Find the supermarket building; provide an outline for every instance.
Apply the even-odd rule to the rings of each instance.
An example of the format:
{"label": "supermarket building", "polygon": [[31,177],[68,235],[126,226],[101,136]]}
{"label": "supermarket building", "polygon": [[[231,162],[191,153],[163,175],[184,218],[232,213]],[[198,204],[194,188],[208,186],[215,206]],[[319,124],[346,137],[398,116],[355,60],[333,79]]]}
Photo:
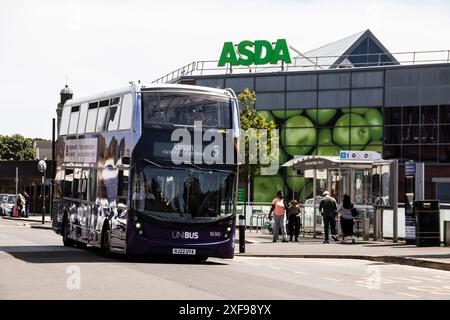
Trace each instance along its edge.
{"label": "supermarket building", "polygon": [[[421,52],[390,53],[370,30],[362,32],[305,53],[290,46],[293,62],[261,66],[218,66],[218,61],[197,61],[178,69],[155,81],[157,83],[175,83],[192,84],[218,88],[232,88],[238,94],[246,88],[256,91],[256,110],[267,111],[268,116],[276,121],[280,129],[287,127],[281,134],[282,145],[287,160],[298,154],[334,155],[335,150],[350,148],[356,150],[380,150],[384,159],[398,159],[400,164],[399,187],[399,201],[403,202],[404,173],[403,164],[409,161],[425,163],[425,199],[438,199],[443,203],[450,203],[450,50]],[[312,123],[318,132],[330,132],[333,136],[329,142],[317,138],[305,146],[304,142],[297,144],[286,136],[300,136],[302,127],[309,127]],[[336,129],[340,126],[369,127],[369,138],[358,139],[347,129],[349,139],[338,137]],[[287,182],[289,173],[280,169],[280,174]],[[291,118],[302,119],[307,122],[295,121]],[[347,113],[347,123],[342,119]]]}

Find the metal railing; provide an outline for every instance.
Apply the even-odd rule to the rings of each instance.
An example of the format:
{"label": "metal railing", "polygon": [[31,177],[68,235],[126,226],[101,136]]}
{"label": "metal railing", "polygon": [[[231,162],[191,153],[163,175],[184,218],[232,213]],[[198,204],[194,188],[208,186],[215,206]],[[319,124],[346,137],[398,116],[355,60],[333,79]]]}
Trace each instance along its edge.
{"label": "metal railing", "polygon": [[392,53],[379,53],[332,56],[319,56],[315,57],[299,56],[293,58],[291,64],[279,63],[275,65],[255,66],[233,66],[229,64],[219,68],[217,60],[203,60],[192,62],[157,79],[152,82],[157,84],[174,82],[184,76],[218,75],[227,74],[239,74],[265,72],[283,72],[320,70],[333,69],[358,68],[363,67],[386,67],[400,65],[412,65],[442,63],[450,63],[450,50],[438,50],[434,51],[419,51]]}

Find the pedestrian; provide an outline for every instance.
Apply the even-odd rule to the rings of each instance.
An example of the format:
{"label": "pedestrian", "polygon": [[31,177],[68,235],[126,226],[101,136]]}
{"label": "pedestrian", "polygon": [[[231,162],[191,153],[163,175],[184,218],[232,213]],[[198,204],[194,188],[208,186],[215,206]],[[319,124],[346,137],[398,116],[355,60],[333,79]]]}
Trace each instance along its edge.
{"label": "pedestrian", "polygon": [[300,215],[301,213],[301,209],[298,205],[298,203],[296,200],[292,200],[288,212],[288,228],[290,237],[290,241],[293,241],[293,235],[295,238],[295,242],[298,242],[298,238],[300,231],[301,223],[301,219]]}
{"label": "pedestrian", "polygon": [[24,198],[25,204],[24,203],[25,209],[25,217],[29,217],[30,200],[30,198],[26,191],[23,191],[22,194]]}
{"label": "pedestrian", "polygon": [[329,192],[327,191],[323,192],[324,198],[320,202],[319,207],[319,211],[323,217],[324,227],[325,239],[322,243],[329,243],[329,230],[331,226],[331,233],[333,241],[339,241],[336,235],[336,218],[338,209],[336,200],[332,197],[331,197]]}
{"label": "pedestrian", "polygon": [[343,203],[341,204],[339,208],[342,233],[342,238],[341,243],[345,243],[345,238],[347,237],[351,237],[352,241],[352,243],[355,243],[354,232],[353,234],[354,218],[352,212],[352,208],[353,210],[354,206],[351,202],[349,195],[344,195],[343,199]]}
{"label": "pedestrian", "polygon": [[282,238],[282,242],[287,242],[286,225],[285,220],[286,222],[286,214],[288,209],[288,205],[286,200],[282,191],[278,191],[277,196],[272,202],[272,206],[269,213],[269,220],[272,220],[272,211],[273,213],[273,221],[274,219],[273,228],[273,242],[277,242],[278,238],[279,230],[281,227]]}
{"label": "pedestrian", "polygon": [[25,203],[25,199],[21,193],[20,192],[17,196],[17,200],[16,202],[18,214],[19,217],[23,216],[24,205]]}

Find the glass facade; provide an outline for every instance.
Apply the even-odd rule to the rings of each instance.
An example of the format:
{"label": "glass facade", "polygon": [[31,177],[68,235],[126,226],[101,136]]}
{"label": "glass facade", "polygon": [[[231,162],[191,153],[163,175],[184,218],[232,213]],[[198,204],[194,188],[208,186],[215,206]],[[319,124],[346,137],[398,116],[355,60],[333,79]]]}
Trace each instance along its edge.
{"label": "glass facade", "polygon": [[384,108],[385,133],[384,140],[385,151],[384,156],[386,159],[397,158],[402,162],[410,160],[419,162],[432,163],[449,163],[450,159],[449,155],[450,145],[450,108],[446,105],[442,105],[435,106],[432,105],[428,106],[409,106],[390,108]]}

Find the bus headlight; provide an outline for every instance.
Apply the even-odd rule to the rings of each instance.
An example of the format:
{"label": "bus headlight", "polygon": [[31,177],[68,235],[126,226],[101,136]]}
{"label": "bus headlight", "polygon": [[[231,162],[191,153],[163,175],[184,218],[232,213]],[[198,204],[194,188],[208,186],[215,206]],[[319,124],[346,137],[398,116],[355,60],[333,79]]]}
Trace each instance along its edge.
{"label": "bus headlight", "polygon": [[224,235],[224,239],[228,239],[230,235],[231,229],[231,227],[227,227],[224,232],[223,237]]}
{"label": "bus headlight", "polygon": [[135,228],[137,229],[141,229],[142,228],[142,224],[140,222],[136,222],[135,224]]}

